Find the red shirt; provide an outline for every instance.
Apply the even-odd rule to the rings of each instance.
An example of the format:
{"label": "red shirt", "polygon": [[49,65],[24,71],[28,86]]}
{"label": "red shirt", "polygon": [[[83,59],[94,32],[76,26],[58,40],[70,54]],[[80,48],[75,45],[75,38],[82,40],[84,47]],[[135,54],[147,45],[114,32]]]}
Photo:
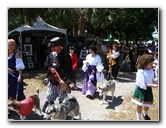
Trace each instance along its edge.
{"label": "red shirt", "polygon": [[70,55],[72,62],[72,69],[75,70],[77,69],[78,65],[78,58],[76,54],[74,52],[71,56],[71,53]]}
{"label": "red shirt", "polygon": [[20,108],[19,113],[23,115],[27,115],[26,116],[30,115],[30,113],[31,113],[34,106],[34,99],[31,97],[29,97],[24,100],[20,101]]}

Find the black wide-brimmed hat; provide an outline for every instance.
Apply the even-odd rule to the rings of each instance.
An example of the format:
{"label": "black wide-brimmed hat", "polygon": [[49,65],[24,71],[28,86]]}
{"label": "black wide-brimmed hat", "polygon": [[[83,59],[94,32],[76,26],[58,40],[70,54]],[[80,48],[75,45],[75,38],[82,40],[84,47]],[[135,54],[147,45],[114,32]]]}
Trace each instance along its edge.
{"label": "black wide-brimmed hat", "polygon": [[77,49],[73,46],[71,46],[70,45],[69,50],[71,49],[73,50]]}
{"label": "black wide-brimmed hat", "polygon": [[50,47],[58,46],[59,45],[63,45],[64,43],[64,41],[59,37],[55,37],[51,39],[49,44],[47,45]]}

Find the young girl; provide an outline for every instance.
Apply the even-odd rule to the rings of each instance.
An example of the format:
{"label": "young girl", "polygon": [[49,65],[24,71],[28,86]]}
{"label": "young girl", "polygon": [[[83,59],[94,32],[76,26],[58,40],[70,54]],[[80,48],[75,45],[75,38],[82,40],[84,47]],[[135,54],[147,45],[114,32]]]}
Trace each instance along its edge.
{"label": "young girl", "polygon": [[72,70],[71,74],[73,79],[74,87],[77,88],[76,83],[76,71],[78,67],[78,58],[75,52],[75,47],[74,46],[70,46],[69,48],[69,52],[72,62]]}
{"label": "young girl", "polygon": [[150,120],[150,117],[148,115],[148,111],[149,107],[152,107],[153,102],[153,98],[152,87],[154,88],[158,87],[157,83],[154,80],[154,72],[153,67],[154,59],[152,55],[145,54],[140,57],[137,67],[138,70],[136,74],[136,86],[134,92],[132,96],[132,101],[137,104],[137,120],[141,120],[141,116],[142,108],[143,106],[144,110],[143,116],[145,120]]}

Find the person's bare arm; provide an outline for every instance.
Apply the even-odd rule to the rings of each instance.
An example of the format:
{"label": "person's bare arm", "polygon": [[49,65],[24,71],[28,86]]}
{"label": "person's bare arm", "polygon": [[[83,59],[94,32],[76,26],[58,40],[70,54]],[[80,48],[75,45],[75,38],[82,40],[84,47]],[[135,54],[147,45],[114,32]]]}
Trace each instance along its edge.
{"label": "person's bare arm", "polygon": [[147,84],[147,87],[151,87],[156,88],[158,87],[158,84],[153,84],[155,83],[151,84]]}

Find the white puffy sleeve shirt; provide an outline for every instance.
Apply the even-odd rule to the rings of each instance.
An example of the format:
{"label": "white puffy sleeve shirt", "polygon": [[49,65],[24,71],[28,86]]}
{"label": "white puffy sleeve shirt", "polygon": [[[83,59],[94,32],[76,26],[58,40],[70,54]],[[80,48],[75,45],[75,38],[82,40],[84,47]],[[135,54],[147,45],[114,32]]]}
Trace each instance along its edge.
{"label": "white puffy sleeve shirt", "polygon": [[119,51],[114,51],[113,49],[112,53],[114,53],[110,56],[114,59],[115,59],[120,55]]}
{"label": "white puffy sleeve shirt", "polygon": [[25,66],[21,58],[16,58],[16,70],[18,71],[20,69],[24,69],[25,67]]}
{"label": "white puffy sleeve shirt", "polygon": [[149,70],[147,70],[139,69],[136,74],[136,85],[140,87],[142,89],[146,90],[147,88],[147,84],[152,84],[153,82],[154,76],[154,72],[152,68]]}
{"label": "white puffy sleeve shirt", "polygon": [[97,55],[94,57],[93,58],[91,54],[88,54],[86,57],[86,61],[89,62],[90,65],[92,65],[96,66],[97,71],[102,71],[104,68],[103,63],[102,65],[101,59],[99,55]]}

